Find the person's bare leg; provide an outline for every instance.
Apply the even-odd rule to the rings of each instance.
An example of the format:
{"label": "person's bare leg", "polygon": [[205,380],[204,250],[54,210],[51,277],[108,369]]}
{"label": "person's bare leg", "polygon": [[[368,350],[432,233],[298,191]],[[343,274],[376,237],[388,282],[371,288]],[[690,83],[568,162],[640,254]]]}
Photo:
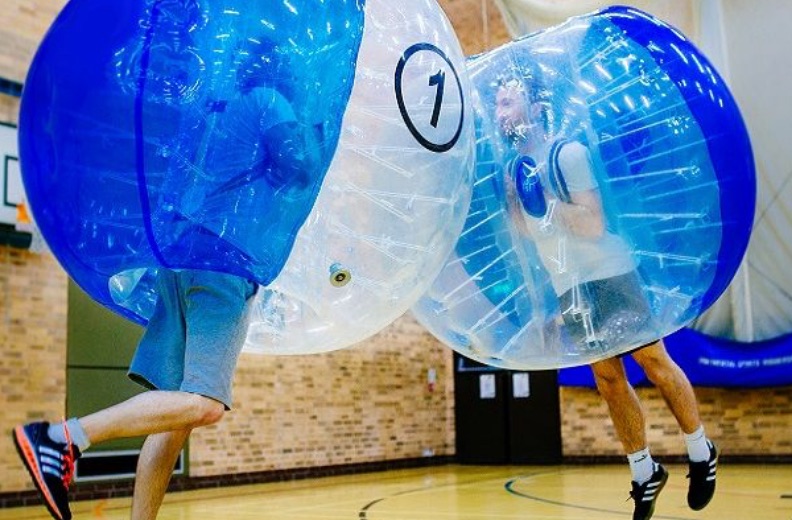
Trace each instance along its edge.
{"label": "person's bare leg", "polygon": [[657,499],[668,478],[668,472],[653,460],[647,442],[645,426],[645,416],[640,402],[632,386],[629,382],[621,359],[617,357],[605,360],[592,365],[598,389],[607,404],[614,427],[626,453],[632,477],[630,497],[635,501],[633,518],[645,520],[652,517]]}
{"label": "person's bare leg", "polygon": [[693,388],[686,375],[676,363],[668,354],[662,340],[632,353],[633,358],[642,368],[649,379],[659,391],[684,433],[689,434],[697,430],[701,425],[697,401]]}
{"label": "person's bare leg", "polygon": [[716,488],[717,454],[716,448],[706,437],[700,417],[696,395],[687,376],[668,354],[664,345],[661,341],[633,353],[633,357],[644,370],[649,378],[657,387],[685,435],[685,442],[690,463],[689,484],[687,499],[689,507],[694,510],[700,510],[707,506],[713,497]]}
{"label": "person's bare leg", "polygon": [[190,433],[190,430],[179,430],[151,435],[145,441],[138,460],[131,515],[131,520],[152,520],[156,518],[169,484],[175,463],[182,448]]}
{"label": "person's bare leg", "polygon": [[200,395],[175,391],[147,391],[118,404],[79,419],[80,424],[92,444],[112,439],[148,435],[179,430],[188,430],[218,422],[224,413],[224,405],[217,401]]}
{"label": "person's bare leg", "polygon": [[645,418],[641,404],[634,390],[628,381],[621,358],[611,358],[592,364],[591,366],[599,392],[605,401],[617,435],[628,455],[647,448],[647,440],[645,430]]}

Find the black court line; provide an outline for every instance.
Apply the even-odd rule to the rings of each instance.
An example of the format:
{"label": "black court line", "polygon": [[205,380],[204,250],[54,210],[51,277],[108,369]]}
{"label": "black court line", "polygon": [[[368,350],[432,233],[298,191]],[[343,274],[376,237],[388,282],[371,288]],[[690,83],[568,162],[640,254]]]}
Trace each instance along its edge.
{"label": "black court line", "polygon": [[[531,500],[547,504],[556,505],[562,507],[594,512],[598,512],[626,516],[632,516],[631,512],[626,512],[603,508],[598,508],[549,499],[520,492],[514,489],[514,485],[517,481],[536,475],[526,475],[511,480],[506,483],[504,487],[510,493],[517,496]],[[671,520],[696,520],[691,517],[682,517],[658,515],[653,515],[653,518]]]}
{"label": "black court line", "polygon": [[[398,492],[373,500],[362,507],[358,513],[358,520],[367,520],[369,510],[375,505],[397,497],[432,490],[460,487],[479,483],[485,481],[498,480],[498,477],[482,477],[482,478],[467,480],[463,482],[458,482],[447,484],[432,486],[426,486]],[[525,475],[527,477],[551,473],[555,473],[558,471],[541,471]]]}

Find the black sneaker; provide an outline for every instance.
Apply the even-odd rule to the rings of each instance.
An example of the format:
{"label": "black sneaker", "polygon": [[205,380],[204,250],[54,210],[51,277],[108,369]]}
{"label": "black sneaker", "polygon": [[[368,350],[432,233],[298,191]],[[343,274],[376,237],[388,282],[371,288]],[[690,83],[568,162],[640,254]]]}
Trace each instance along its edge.
{"label": "black sneaker", "polygon": [[17,450],[35,485],[41,495],[50,514],[57,520],[70,520],[72,517],[68,501],[68,488],[74,472],[74,460],[80,456],[78,448],[71,443],[63,444],[52,441],[48,435],[49,422],[37,422],[14,428],[13,437]]}
{"label": "black sneaker", "polygon": [[656,501],[668,478],[668,473],[662,465],[656,464],[652,477],[646,482],[640,485],[633,481],[630,496],[635,502],[635,507],[633,515],[633,520],[647,520],[651,518],[654,512]]}
{"label": "black sneaker", "polygon": [[708,440],[710,455],[707,461],[697,462],[689,462],[689,487],[687,497],[688,504],[690,508],[697,511],[706,507],[713,497],[716,485],[716,473],[719,453],[714,443]]}

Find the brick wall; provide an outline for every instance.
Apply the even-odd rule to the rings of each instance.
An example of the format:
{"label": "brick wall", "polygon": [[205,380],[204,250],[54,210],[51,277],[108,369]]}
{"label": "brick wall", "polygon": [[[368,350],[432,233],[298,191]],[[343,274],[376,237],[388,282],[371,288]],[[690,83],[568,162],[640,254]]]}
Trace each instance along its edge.
{"label": "brick wall", "polygon": [[62,7],[66,4],[66,0],[5,0],[0,11],[0,41],[2,45],[0,49],[0,77],[23,83],[30,61],[44,33]]}
{"label": "brick wall", "polygon": [[[702,420],[709,435],[718,441],[723,452],[726,456],[772,458],[778,456],[788,459],[792,452],[792,387],[768,389],[734,389],[696,388]],[[622,456],[622,450],[609,419],[607,408],[595,390],[576,388],[562,388],[562,430],[564,455],[573,457],[606,456]],[[653,388],[638,388],[637,392],[642,402],[647,419],[647,438],[653,454],[676,456],[686,453],[681,432],[659,393]]]}
{"label": "brick wall", "polygon": [[0,121],[5,123],[18,124],[19,99],[15,97],[0,94]]}
{"label": "brick wall", "polygon": [[64,414],[66,351],[66,276],[51,255],[35,255],[23,250],[0,246],[0,370],[0,474],[4,476],[0,484],[0,492],[30,488],[29,479],[19,463],[8,432],[17,424],[34,420],[60,418]]}
{"label": "brick wall", "polygon": [[[400,459],[420,456],[426,448],[441,456],[454,453],[452,366],[450,353],[409,318],[404,318],[358,347],[325,355],[282,358],[243,356],[235,384],[237,407],[218,425],[195,433],[190,452],[191,474],[198,476]],[[39,256],[15,249],[0,247],[0,418],[0,430],[7,433],[14,424],[43,417],[57,420],[65,410],[66,276],[50,255]],[[729,454],[791,455],[792,388],[761,390],[697,389],[707,427]],[[0,15],[0,76],[21,82],[37,42],[63,0],[5,0]],[[562,389],[564,451],[568,455],[621,455],[604,406],[594,390]],[[494,6],[487,0],[488,23],[483,23],[481,0],[444,0],[444,4],[467,53],[479,52],[509,39]],[[654,453],[682,454],[681,438],[662,400],[653,389],[639,389],[649,415],[650,437]],[[0,493],[32,489],[29,481],[17,462],[8,436],[0,434]],[[16,123],[17,100],[0,95],[0,120]],[[436,368],[439,386],[431,394],[426,387],[427,369]]]}
{"label": "brick wall", "polygon": [[[269,357],[244,354],[235,382],[235,401],[239,405],[216,426],[196,431],[191,444],[190,462],[192,475],[199,476],[300,467],[325,466],[421,457],[427,448],[437,455],[452,455],[454,451],[453,404],[453,378],[450,351],[441,346],[412,319],[405,317],[371,339],[353,348],[322,355],[287,357]],[[438,386],[430,393],[427,383],[428,368],[437,370]]]}

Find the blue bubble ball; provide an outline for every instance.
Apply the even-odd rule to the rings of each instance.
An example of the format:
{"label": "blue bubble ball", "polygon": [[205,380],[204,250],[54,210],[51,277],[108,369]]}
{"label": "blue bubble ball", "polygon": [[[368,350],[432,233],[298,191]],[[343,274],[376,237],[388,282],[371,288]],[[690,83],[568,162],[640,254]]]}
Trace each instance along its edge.
{"label": "blue bubble ball", "polygon": [[724,81],[706,58],[675,29],[639,10],[619,7],[572,19],[562,25],[529,36],[467,60],[476,95],[477,167],[473,198],[463,232],[442,272],[412,311],[438,338],[465,356],[492,365],[514,369],[549,369],[586,364],[617,355],[657,340],[691,322],[720,296],[738,269],[750,237],[756,197],[756,180],[750,140],[738,108]]}
{"label": "blue bubble ball", "polygon": [[346,347],[376,332],[407,310],[430,284],[461,230],[469,201],[474,160],[473,129],[463,55],[449,23],[435,1],[410,0],[397,6],[381,0],[239,2],[231,0],[143,0],[136,2],[70,0],[58,16],[39,47],[25,83],[20,116],[20,160],[27,197],[42,235],[69,275],[97,302],[143,325],[151,315],[157,296],[153,286],[158,269],[202,269],[239,275],[260,284],[248,341],[249,349],[267,352],[306,353]]}

